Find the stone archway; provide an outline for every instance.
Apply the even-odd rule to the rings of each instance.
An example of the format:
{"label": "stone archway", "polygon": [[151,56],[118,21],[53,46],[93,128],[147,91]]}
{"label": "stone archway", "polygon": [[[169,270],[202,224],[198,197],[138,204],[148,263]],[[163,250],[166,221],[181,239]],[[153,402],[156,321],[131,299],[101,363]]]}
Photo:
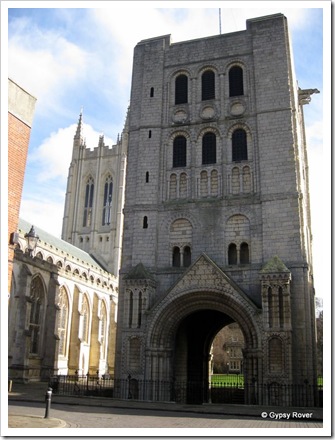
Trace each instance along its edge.
{"label": "stone archway", "polygon": [[[244,373],[246,382],[260,383],[262,377],[261,322],[261,315],[260,310],[232,280],[206,256],[202,255],[190,269],[156,306],[152,311],[147,333],[146,344],[145,379],[158,382],[168,381],[172,384],[178,380],[186,383],[186,393],[183,400],[190,401],[190,385],[192,381],[198,384],[204,384],[208,380],[208,359],[211,341],[220,328],[232,322],[237,322],[242,330],[245,340],[244,361]],[[175,390],[165,386],[163,390],[155,389],[155,396],[147,394],[146,398],[150,400],[175,400]],[[196,404],[207,400],[207,392],[204,385],[191,400]],[[251,403],[254,398],[250,395],[245,395],[245,401]]]}

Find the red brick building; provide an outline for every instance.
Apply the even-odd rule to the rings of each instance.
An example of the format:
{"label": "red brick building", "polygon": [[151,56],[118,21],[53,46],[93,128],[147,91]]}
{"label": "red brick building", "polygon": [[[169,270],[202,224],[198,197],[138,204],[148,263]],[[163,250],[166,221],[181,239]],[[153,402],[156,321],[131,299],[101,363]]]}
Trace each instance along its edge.
{"label": "red brick building", "polygon": [[10,295],[14,250],[13,233],[17,231],[20,207],[24,178],[30,135],[33,117],[35,108],[36,98],[23,89],[9,78],[8,83],[8,244],[8,291]]}

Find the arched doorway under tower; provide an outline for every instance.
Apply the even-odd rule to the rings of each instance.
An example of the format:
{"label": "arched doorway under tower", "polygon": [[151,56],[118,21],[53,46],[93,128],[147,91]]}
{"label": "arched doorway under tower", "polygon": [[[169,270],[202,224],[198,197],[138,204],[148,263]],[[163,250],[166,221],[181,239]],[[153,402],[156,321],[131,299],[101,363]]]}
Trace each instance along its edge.
{"label": "arched doorway under tower", "polygon": [[210,378],[211,374],[210,367],[211,348],[214,337],[222,327],[223,327],[235,321],[226,314],[216,310],[205,309],[197,311],[188,315],[180,324],[176,333],[174,359],[174,380],[175,400],[188,403],[201,403],[210,401]]}

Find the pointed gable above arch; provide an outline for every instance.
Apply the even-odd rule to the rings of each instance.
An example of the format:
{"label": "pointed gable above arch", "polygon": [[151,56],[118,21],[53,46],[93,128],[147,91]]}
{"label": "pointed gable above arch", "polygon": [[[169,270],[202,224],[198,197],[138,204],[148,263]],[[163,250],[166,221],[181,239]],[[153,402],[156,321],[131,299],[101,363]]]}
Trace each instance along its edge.
{"label": "pointed gable above arch", "polygon": [[220,292],[225,296],[233,297],[237,300],[238,296],[241,300],[249,302],[253,307],[257,307],[242,289],[224,272],[219,267],[216,263],[205,254],[202,254],[174,285],[167,294],[170,296],[179,296],[182,292],[199,291]]}

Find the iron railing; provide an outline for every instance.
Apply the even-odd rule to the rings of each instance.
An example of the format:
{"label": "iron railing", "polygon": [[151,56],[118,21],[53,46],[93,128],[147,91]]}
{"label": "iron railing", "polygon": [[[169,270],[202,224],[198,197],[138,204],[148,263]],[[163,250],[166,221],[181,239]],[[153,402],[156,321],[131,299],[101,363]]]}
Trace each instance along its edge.
{"label": "iron railing", "polygon": [[180,403],[200,404],[207,403],[253,404],[254,405],[283,406],[318,407],[323,407],[323,390],[322,385],[313,386],[308,384],[285,384],[273,383],[269,384],[221,382],[217,381],[209,383],[196,381],[174,381],[140,380],[130,376],[126,379],[115,379],[111,376],[103,375],[75,375],[55,375],[50,377],[49,386],[51,386],[54,394],[73,396],[93,396],[150,401],[170,401]]}

